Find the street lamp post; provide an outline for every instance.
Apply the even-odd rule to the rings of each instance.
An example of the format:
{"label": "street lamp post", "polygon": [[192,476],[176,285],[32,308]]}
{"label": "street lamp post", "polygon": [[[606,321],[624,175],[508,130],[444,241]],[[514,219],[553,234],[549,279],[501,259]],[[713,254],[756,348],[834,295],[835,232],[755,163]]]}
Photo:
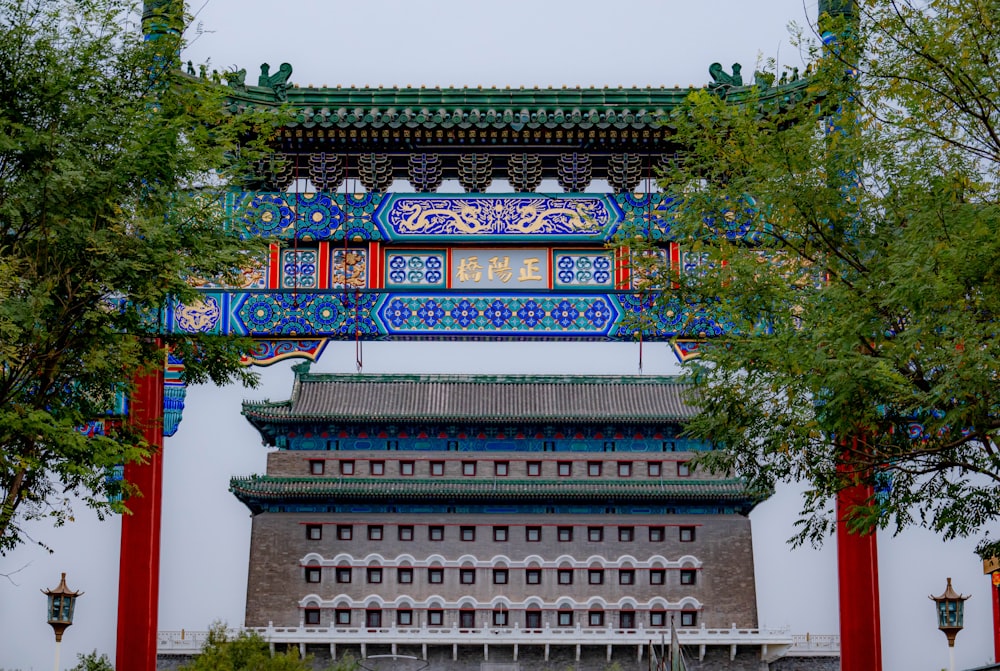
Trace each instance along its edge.
{"label": "street lamp post", "polygon": [[964,601],[968,599],[971,595],[962,595],[954,591],[949,576],[945,592],[939,596],[928,596],[931,600],[935,601],[938,619],[938,627],[947,636],[949,648],[950,671],[954,671],[954,644],[956,635],[964,627]]}
{"label": "street lamp post", "polygon": [[70,591],[66,584],[66,573],[62,573],[59,585],[53,590],[41,590],[48,598],[47,618],[48,624],[52,627],[55,634],[56,645],[55,650],[55,671],[59,671],[59,654],[62,637],[64,632],[72,623],[76,600],[83,592]]}

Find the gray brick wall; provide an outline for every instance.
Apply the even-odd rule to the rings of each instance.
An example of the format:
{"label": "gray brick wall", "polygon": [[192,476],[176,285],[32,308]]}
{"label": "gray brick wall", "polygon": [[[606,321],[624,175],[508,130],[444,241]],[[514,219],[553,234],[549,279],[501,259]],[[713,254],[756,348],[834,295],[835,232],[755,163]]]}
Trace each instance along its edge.
{"label": "gray brick wall", "polygon": [[[674,603],[689,595],[705,604],[698,621],[709,627],[755,627],[757,622],[750,521],[735,515],[614,516],[578,515],[555,516],[471,515],[395,515],[390,519],[378,514],[331,515],[323,514],[265,513],[253,519],[246,621],[247,626],[296,626],[300,620],[299,600],[309,593],[328,599],[341,595],[359,602],[376,595],[388,603],[403,595],[420,602],[433,595],[450,602],[467,597],[485,604],[500,595],[515,603],[530,598],[551,603],[566,598],[582,602],[597,595],[612,603],[627,595],[641,604],[657,596]],[[667,568],[664,585],[652,585],[649,569],[635,568],[635,585],[620,585],[619,568],[606,567],[605,562],[625,561],[625,569],[656,555],[673,562],[688,554],[703,562],[693,585],[680,585],[680,570]],[[337,582],[336,568],[322,568],[320,583],[307,583],[301,561],[310,552],[330,560],[345,554],[341,565],[368,557],[367,568],[382,568],[381,584],[367,583],[366,567],[352,567],[350,582]],[[527,584],[525,569],[508,565],[531,557],[570,567],[567,557],[588,560],[585,567],[572,569],[572,585],[558,583],[558,568],[541,568],[541,585]],[[430,584],[426,560],[436,555],[446,561],[462,560],[474,576],[474,584],[461,584],[460,568],[444,567],[442,584]],[[396,563],[414,565],[412,584],[399,584]],[[493,583],[493,565],[508,566],[508,584]],[[306,525],[322,525],[322,539],[312,541],[306,537]],[[694,542],[679,541],[679,526],[694,526]],[[603,568],[603,584],[590,584],[588,570]],[[527,541],[527,526],[541,527],[541,542]],[[588,539],[588,527],[602,528],[603,540],[597,543]],[[663,541],[649,541],[649,527],[664,528]],[[399,527],[413,526],[413,540],[399,540]],[[507,527],[507,542],[494,541],[494,527]],[[619,541],[621,526],[633,528],[633,541]],[[338,539],[338,525],[351,527],[351,539]],[[559,527],[571,528],[572,541],[559,541]],[[617,612],[608,612],[604,624],[618,627]],[[381,540],[369,540],[369,527],[381,527]],[[444,540],[430,540],[430,527],[441,528]],[[462,540],[462,527],[474,530],[475,541]],[[444,624],[449,626],[458,620],[457,612],[446,612]],[[489,610],[477,613],[477,627],[487,623]],[[395,623],[392,613],[383,612],[382,627]],[[352,625],[361,626],[361,609],[352,614]],[[334,614],[324,611],[321,625],[329,624]],[[415,612],[415,626],[426,622],[422,613]],[[553,614],[546,614],[544,622],[557,627]],[[511,624],[526,625],[515,612]],[[649,625],[638,612],[637,619]]]}

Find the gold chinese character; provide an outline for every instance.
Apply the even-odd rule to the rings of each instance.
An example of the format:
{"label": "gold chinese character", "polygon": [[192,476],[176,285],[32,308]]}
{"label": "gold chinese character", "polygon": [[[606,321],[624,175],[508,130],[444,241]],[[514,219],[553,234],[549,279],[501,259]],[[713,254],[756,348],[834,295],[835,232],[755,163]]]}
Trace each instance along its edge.
{"label": "gold chinese character", "polygon": [[523,260],[523,267],[519,269],[519,274],[518,278],[520,282],[531,281],[538,281],[543,279],[538,268],[539,260],[536,256],[535,258],[528,258]]}
{"label": "gold chinese character", "polygon": [[461,260],[456,272],[458,278],[460,282],[466,282],[470,281],[477,282],[481,282],[482,272],[482,266],[479,264],[477,256],[471,256],[466,259]]}
{"label": "gold chinese character", "polygon": [[508,256],[504,256],[501,261],[500,257],[493,257],[489,259],[488,270],[488,279],[493,280],[495,276],[505,283],[509,282],[512,278],[513,274]]}

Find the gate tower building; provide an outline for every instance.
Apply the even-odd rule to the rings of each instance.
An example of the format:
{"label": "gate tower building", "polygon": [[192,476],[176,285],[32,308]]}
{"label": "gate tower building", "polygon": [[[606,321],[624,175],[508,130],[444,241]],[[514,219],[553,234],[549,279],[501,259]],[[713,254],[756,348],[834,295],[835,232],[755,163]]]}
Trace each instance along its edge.
{"label": "gate tower building", "polygon": [[232,479],[231,490],[253,513],[246,626],[301,630],[302,639],[367,657],[383,654],[436,655],[461,659],[466,654],[493,660],[544,660],[559,650],[637,663],[651,639],[659,640],[672,623],[687,636],[724,628],[756,629],[757,618],[749,512],[757,500],[739,480],[695,471],[688,461],[709,445],[679,437],[693,410],[684,402],[685,383],[670,377],[449,376],[313,374],[300,363],[288,402],[245,402],[243,412],[271,448],[266,475]]}

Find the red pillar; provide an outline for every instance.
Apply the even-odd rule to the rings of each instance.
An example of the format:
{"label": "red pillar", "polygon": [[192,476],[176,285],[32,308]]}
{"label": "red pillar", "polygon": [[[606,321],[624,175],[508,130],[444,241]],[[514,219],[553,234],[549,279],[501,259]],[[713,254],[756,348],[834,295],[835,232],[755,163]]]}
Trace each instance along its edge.
{"label": "red pillar", "polygon": [[995,662],[1000,662],[1000,584],[998,584],[998,577],[1000,574],[995,572],[990,575],[992,585],[991,590],[991,596],[993,616],[993,624],[994,656]]}
{"label": "red pillar", "polygon": [[134,395],[129,401],[130,422],[141,430],[146,441],[155,448],[146,464],[127,464],[124,470],[124,479],[138,488],[141,494],[128,500],[127,505],[132,514],[122,516],[117,635],[116,668],[126,671],[156,671],[156,662],[162,481],[164,374],[162,369],[137,377]]}
{"label": "red pillar", "polygon": [[846,518],[853,507],[867,502],[873,494],[873,486],[866,484],[857,484],[842,490],[837,496],[837,530],[841,657],[841,671],[882,671],[877,543],[875,531],[865,534],[848,533]]}

